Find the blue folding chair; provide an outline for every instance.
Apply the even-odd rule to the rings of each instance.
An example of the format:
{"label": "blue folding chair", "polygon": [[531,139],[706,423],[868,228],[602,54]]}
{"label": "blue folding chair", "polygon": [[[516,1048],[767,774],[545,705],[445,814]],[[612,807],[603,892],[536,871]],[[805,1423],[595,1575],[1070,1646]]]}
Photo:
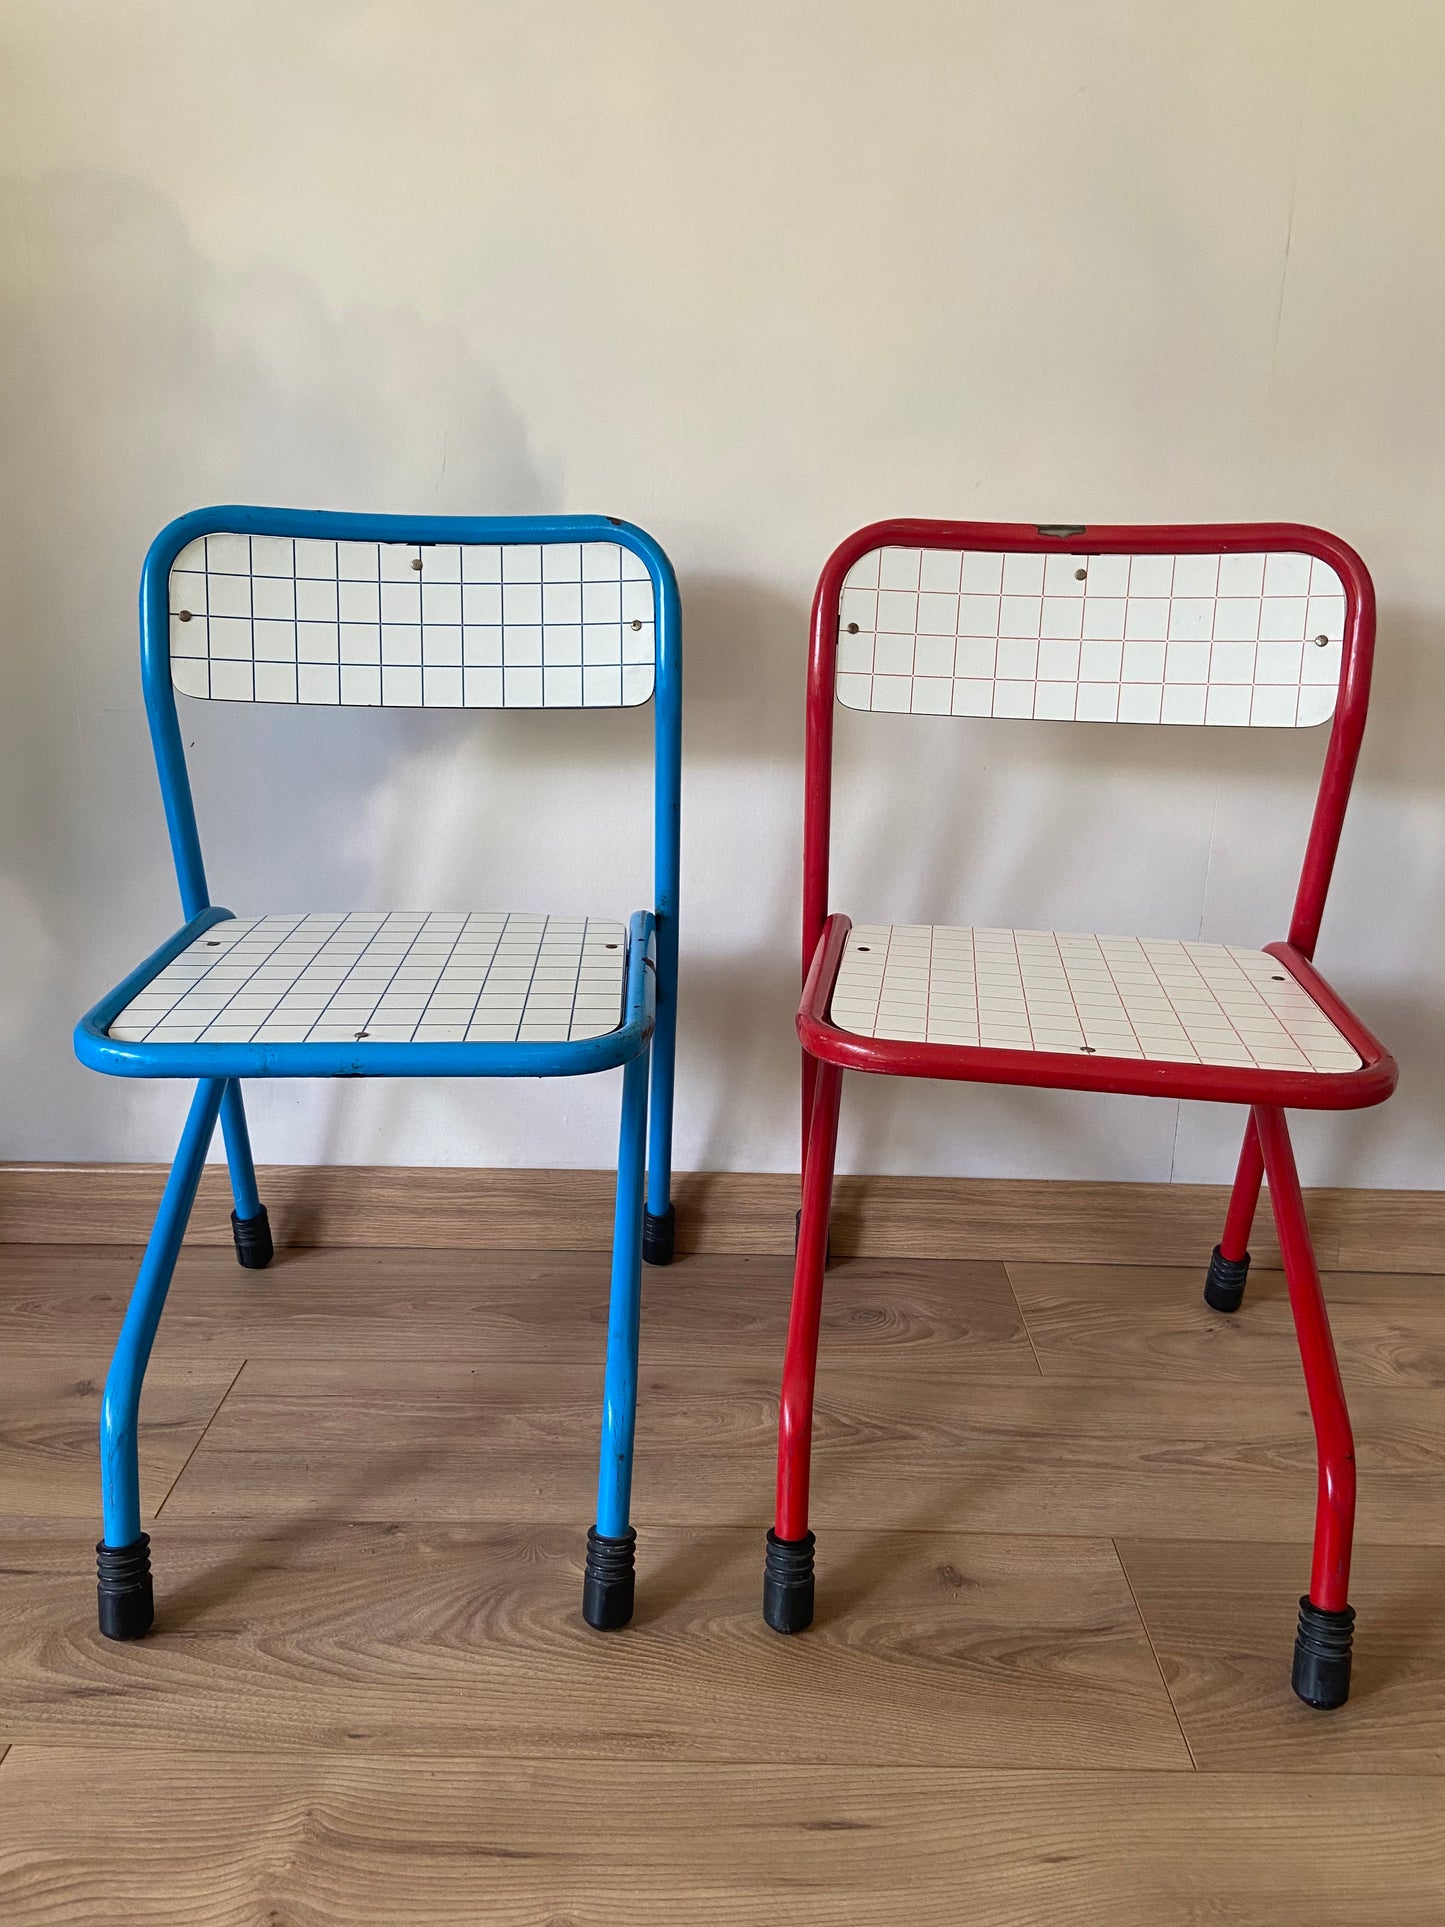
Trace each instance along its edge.
{"label": "blue folding chair", "polygon": [[[114,1640],[142,1636],[154,1620],[148,1535],[141,1530],[136,1427],[144,1374],[218,1114],[236,1203],[231,1217],[239,1263],[257,1269],[272,1258],[272,1237],[257,1187],[240,1086],[244,1077],[567,1076],[624,1067],[596,1525],[589,1530],[582,1611],[592,1627],[621,1627],[633,1613],[635,1532],[629,1521],[642,1262],[669,1263],[675,1241],[670,1189],[676,1010],[680,756],[680,608],[675,577],[663,550],[644,531],[607,517],[409,518],[219,506],[179,517],[154,540],[141,573],[140,614],[143,689],[186,923],[81,1019],[74,1042],[82,1063],[117,1076],[197,1079],[196,1090],[107,1377],[100,1428],[104,1537],[97,1549],[100,1631]],[[313,705],[445,708],[619,708],[655,701],[654,907],[622,924],[511,913],[237,916],[210,902],[174,697]]]}

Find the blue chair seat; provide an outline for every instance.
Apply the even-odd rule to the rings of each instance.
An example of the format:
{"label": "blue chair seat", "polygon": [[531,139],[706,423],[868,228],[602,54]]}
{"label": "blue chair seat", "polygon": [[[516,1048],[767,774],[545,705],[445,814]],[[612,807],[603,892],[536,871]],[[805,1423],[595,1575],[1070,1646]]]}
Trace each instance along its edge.
{"label": "blue chair seat", "polygon": [[90,1012],[78,1032],[82,1056],[91,1068],[128,1076],[545,1075],[591,1072],[627,1062],[645,1047],[652,1028],[652,1001],[644,976],[646,936],[637,954],[635,996],[628,999],[630,932],[621,922],[527,912],[368,912],[292,913],[239,918],[212,907],[185,926]]}

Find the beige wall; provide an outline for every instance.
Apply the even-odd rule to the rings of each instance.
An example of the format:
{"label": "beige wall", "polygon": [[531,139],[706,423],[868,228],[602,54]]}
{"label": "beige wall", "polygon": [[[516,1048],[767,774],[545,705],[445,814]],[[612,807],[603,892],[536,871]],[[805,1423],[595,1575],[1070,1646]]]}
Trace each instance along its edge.
{"label": "beige wall", "polygon": [[[4,1051],[3,1155],[146,1158],[169,1151],[183,1094],[94,1078],[70,1058],[73,1017],[177,920],[135,669],[133,586],[148,535],[178,510],[217,498],[410,511],[606,510],[642,521],[668,546],[685,587],[687,686],[680,1166],[786,1167],[793,1157],[801,706],[807,596],[831,543],[860,521],[895,512],[1095,521],[1280,517],[1321,521],[1362,548],[1381,592],[1377,703],[1320,959],[1402,1058],[1403,1091],[1385,1112],[1310,1126],[1304,1168],[1314,1182],[1437,1185],[1442,1165],[1445,570],[1442,566],[1445,11],[1430,0],[1116,0],[509,0],[201,0],[11,0],[0,14],[0,324],[4,369],[0,1050]],[[846,718],[836,903],[860,914],[1266,940],[1282,934],[1321,737]],[[645,900],[647,862],[604,834],[597,792],[641,830],[646,726],[636,717],[489,718],[186,709],[215,895],[239,908],[546,906],[623,914]],[[1228,1113],[1131,1101],[852,1083],[844,1153],[854,1169],[1216,1179],[1231,1167],[1237,1123]],[[270,1086],[252,1099],[262,1158],[602,1164],[612,1155],[615,1079],[570,1086]]]}

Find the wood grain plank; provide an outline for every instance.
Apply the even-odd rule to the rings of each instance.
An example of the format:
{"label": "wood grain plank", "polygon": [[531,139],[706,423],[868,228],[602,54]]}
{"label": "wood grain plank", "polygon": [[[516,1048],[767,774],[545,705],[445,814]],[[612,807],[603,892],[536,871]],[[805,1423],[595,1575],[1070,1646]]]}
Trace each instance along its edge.
{"label": "wood grain plank", "polygon": [[1343,1268],[1363,1270],[1386,1269],[1440,1273],[1445,1271],[1445,1192],[1341,1191],[1334,1212],[1337,1246],[1333,1262]]}
{"label": "wood grain plank", "polygon": [[1123,1541],[1118,1546],[1196,1759],[1202,1770],[1336,1773],[1343,1763],[1360,1772],[1445,1773],[1445,1552],[1438,1548],[1364,1546],[1356,1552],[1350,1599],[1358,1614],[1351,1698],[1345,1707],[1321,1716],[1302,1706],[1287,1688],[1298,1600],[1308,1578],[1309,1546]]}
{"label": "wood grain plank", "polygon": [[544,1758],[810,1760],[1052,1767],[1143,1765],[1188,1771],[1188,1755],[1113,1547],[1104,1541],[839,1533],[826,1550],[827,1597],[813,1630],[788,1641],[760,1621],[762,1537],[753,1529],[639,1534],[639,1613],[627,1631],[599,1637],[581,1619],[582,1528],[352,1526],[309,1520],[232,1522],[225,1530],[181,1525],[164,1516],[155,1536],[157,1634],[130,1646],[97,1637],[87,1542],[74,1530],[11,1523],[0,1593],[0,1727],[12,1741],[96,1741],[123,1730],[130,1743],[265,1750],[361,1747],[425,1754],[447,1749]]}
{"label": "wood grain plank", "polygon": [[[99,1519],[100,1507],[98,1427],[106,1359],[94,1376],[58,1358],[26,1358],[0,1351],[0,1510],[17,1515]],[[163,1359],[155,1361],[147,1375],[139,1426],[140,1485],[143,1515],[153,1517],[240,1370],[241,1356],[234,1354],[197,1361]]]}
{"label": "wood grain plank", "polygon": [[[831,1227],[833,1248],[840,1252],[927,1257],[1027,1258],[1039,1262],[1189,1262],[1208,1254],[1218,1237],[1228,1199],[1228,1187],[1088,1181],[844,1175],[835,1182]],[[1333,1192],[1306,1192],[1307,1212],[1322,1264],[1334,1258],[1337,1206]],[[1261,1260],[1278,1251],[1263,1213],[1257,1247]]]}
{"label": "wood grain plank", "polygon": [[[814,1525],[1173,1536],[1184,1518],[1198,1537],[1305,1537],[1314,1505],[1315,1453],[1303,1386],[1261,1397],[1257,1385],[1219,1383],[1191,1399],[1168,1381],[996,1377],[878,1368],[864,1351],[823,1357],[819,1377],[812,1484]],[[175,1487],[165,1515],[198,1518],[258,1512],[361,1519],[492,1519],[527,1524],[587,1521],[594,1487],[601,1368],[449,1361],[291,1359],[252,1360]],[[684,1368],[651,1365],[644,1333],[634,1493],[638,1525],[769,1523],[778,1418],[775,1369],[754,1371],[698,1355]],[[1353,1409],[1362,1479],[1361,1538],[1387,1541],[1445,1542],[1445,1392],[1371,1384],[1356,1388]]]}
{"label": "wood grain plank", "polygon": [[[1252,1267],[1244,1309],[1226,1317],[1210,1310],[1202,1301],[1203,1267],[1043,1265],[1015,1262],[1006,1267],[1044,1373],[1077,1376],[1092,1370],[1109,1377],[1166,1378],[1211,1383],[1228,1380],[1294,1388],[1301,1381],[1298,1349],[1282,1272]],[[1346,1389],[1372,1382],[1445,1389],[1445,1287],[1439,1279],[1422,1275],[1332,1272],[1323,1281]]]}
{"label": "wood grain plank", "polygon": [[1437,1927],[1445,1848],[1438,1783],[1348,1775],[1333,1781],[1285,1777],[1245,1783],[1166,1775],[612,1765],[605,1776],[577,1764],[322,1757],[281,1763],[214,1753],[178,1759],[125,1747],[110,1753],[18,1748],[0,1803],[0,1903],[13,1927],[388,1927],[540,1927],[747,1927],[782,1918],[792,1927],[959,1927],[1363,1927]]}
{"label": "wood grain plank", "polygon": [[[253,1358],[301,1356],[526,1360],[598,1365],[604,1356],[610,1262],[605,1252],[297,1248],[282,1252],[265,1272],[242,1272],[228,1248],[197,1246],[183,1250],[156,1343],[160,1357],[242,1352]],[[1037,1365],[1001,1263],[847,1259],[831,1267],[824,1318],[825,1343],[832,1351],[881,1358],[919,1357],[958,1373],[1037,1374]],[[686,1256],[644,1276],[644,1318],[649,1358],[684,1368],[703,1357],[744,1364],[781,1363],[792,1283],[790,1258],[724,1253]],[[55,1351],[98,1365],[107,1358],[128,1299],[139,1254],[135,1247],[12,1246],[5,1250],[5,1289],[0,1294],[0,1349],[12,1356]]]}
{"label": "wood grain plank", "polygon": [[[615,1174],[599,1171],[476,1169],[440,1166],[258,1166],[258,1179],[277,1245],[379,1245],[521,1248],[537,1243],[538,1225],[545,1225],[548,1246],[560,1249],[606,1249],[610,1243]],[[0,1241],[141,1244],[147,1239],[166,1175],[166,1166],[135,1164],[15,1164],[0,1165]],[[225,1166],[212,1163],[203,1174],[187,1237],[191,1243],[230,1246],[232,1200]]]}
{"label": "wood grain plank", "polygon": [[[837,1255],[1202,1265],[1219,1234],[1229,1191],[1222,1186],[844,1174],[835,1187],[832,1242]],[[516,1249],[535,1245],[539,1226],[556,1249],[605,1249],[611,1242],[612,1172],[372,1166],[265,1167],[259,1173],[278,1244]],[[0,1242],[139,1243],[147,1237],[166,1173],[160,1165],[0,1164]],[[1445,1192],[1318,1189],[1305,1193],[1319,1260],[1328,1267],[1445,1272]],[[674,1189],[680,1250],[791,1254],[798,1185],[796,1173],[678,1173]],[[189,1236],[193,1243],[229,1246],[231,1200],[224,1168],[212,1165],[204,1175]],[[1253,1245],[1257,1263],[1278,1263],[1277,1245],[1267,1210],[1260,1214]]]}

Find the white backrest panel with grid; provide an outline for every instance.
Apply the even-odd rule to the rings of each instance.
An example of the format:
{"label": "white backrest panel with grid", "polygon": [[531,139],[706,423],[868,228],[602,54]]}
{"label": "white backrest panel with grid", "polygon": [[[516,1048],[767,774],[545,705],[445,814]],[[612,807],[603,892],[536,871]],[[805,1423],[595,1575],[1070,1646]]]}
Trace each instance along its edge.
{"label": "white backrest panel with grid", "polygon": [[1331,566],[1306,554],[1036,554],[889,547],[869,552],[849,569],[840,599],[836,689],[840,703],[858,710],[1089,721],[1291,727],[1319,724],[1332,716],[1337,696],[1345,615],[1344,586]]}
{"label": "white backrest panel with grid", "polygon": [[295,704],[469,708],[631,707],[650,700],[655,680],[655,610],[653,584],[641,559],[619,543],[414,544],[215,533],[191,541],[176,558],[170,574],[170,654],[174,688],[196,698]]}

